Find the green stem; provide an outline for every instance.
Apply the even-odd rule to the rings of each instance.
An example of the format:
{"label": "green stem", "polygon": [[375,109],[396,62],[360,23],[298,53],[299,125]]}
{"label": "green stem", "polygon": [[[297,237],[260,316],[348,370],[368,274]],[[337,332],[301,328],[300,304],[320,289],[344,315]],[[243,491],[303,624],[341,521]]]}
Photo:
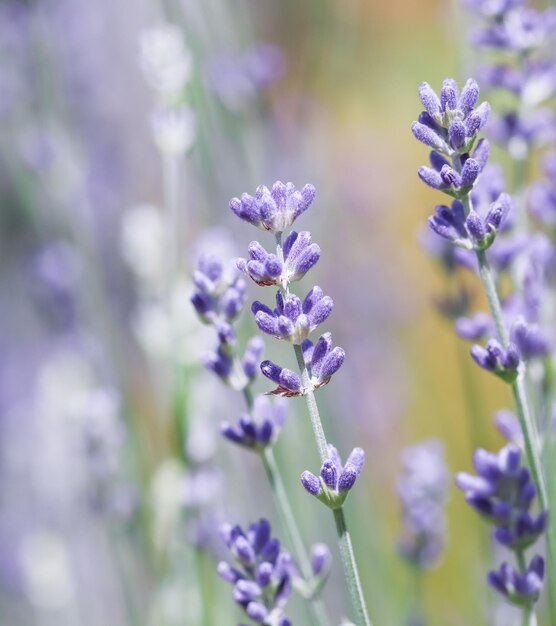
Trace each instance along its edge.
{"label": "green stem", "polygon": [[[304,544],[292,509],[287,494],[272,448],[266,447],[261,455],[261,459],[270,485],[283,526],[295,555],[297,563],[305,580],[310,580],[312,575],[309,556]],[[322,600],[317,596],[309,598],[309,607],[314,623],[318,626],[326,626],[330,623]],[[247,407],[250,411],[253,406],[253,396],[250,386],[243,387],[243,393]]]}
{"label": "green stem", "polygon": [[[532,626],[537,620],[533,621],[534,615],[534,610],[532,606],[528,606],[522,608],[522,626]],[[527,563],[526,565],[525,555],[523,550],[516,550],[516,558],[519,569],[521,574],[525,573],[527,569]]]}
{"label": "green stem", "polygon": [[351,597],[352,604],[357,617],[357,626],[372,626],[367,610],[360,579],[350,534],[346,524],[343,508],[333,510],[336,527],[344,571]]}
{"label": "green stem", "polygon": [[[541,509],[550,511],[547,491],[541,461],[540,449],[536,427],[531,415],[524,380],[524,371],[520,371],[517,379],[512,385],[512,391],[523,436],[525,452],[533,481],[536,486]],[[494,321],[502,344],[507,347],[509,343],[509,336],[503,319],[500,301],[492,273],[484,251],[477,251],[477,257],[480,275]],[[555,576],[556,557],[554,550],[556,543],[554,533],[555,525],[552,520],[549,520],[546,536],[548,568],[547,566],[549,605],[552,625],[556,624],[556,588],[554,584]]]}
{"label": "green stem", "polygon": [[319,453],[320,458],[323,463],[328,459],[328,446],[320,417],[319,412],[314,393],[311,386],[309,374],[303,358],[303,353],[300,345],[294,345],[294,349],[298,365],[301,371],[302,383],[305,390],[305,396],[313,430]]}

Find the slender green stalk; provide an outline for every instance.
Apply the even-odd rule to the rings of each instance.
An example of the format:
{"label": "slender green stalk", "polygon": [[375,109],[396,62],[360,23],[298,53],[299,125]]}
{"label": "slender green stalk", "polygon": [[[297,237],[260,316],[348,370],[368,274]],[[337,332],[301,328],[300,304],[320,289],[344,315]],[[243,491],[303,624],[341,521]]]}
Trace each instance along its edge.
{"label": "slender green stalk", "polygon": [[[533,607],[523,607],[522,612],[522,617],[521,626],[533,626],[536,622],[534,611]],[[519,549],[516,553],[517,562],[520,572],[520,573],[524,573],[527,568],[524,551]]]}
{"label": "slender green stalk", "polygon": [[[547,490],[541,462],[541,452],[536,427],[531,415],[524,380],[524,372],[520,371],[517,379],[512,385],[512,391],[523,436],[525,452],[533,481],[537,489],[540,506],[543,510],[550,511]],[[509,343],[509,336],[503,319],[500,301],[492,273],[484,251],[477,251],[477,257],[480,275],[489,305],[500,339],[506,348]],[[548,568],[547,566],[549,606],[552,626],[556,624],[556,586],[554,585],[556,560],[556,555],[554,551],[556,544],[554,533],[555,526],[553,522],[549,521],[546,536]]]}
{"label": "slender green stalk", "polygon": [[302,350],[300,345],[295,345],[294,349],[296,357],[301,373],[303,386],[305,390],[305,396],[313,430],[319,453],[320,458],[323,463],[328,459],[328,446],[320,417],[319,412],[314,393],[311,387],[309,375],[304,360]]}
{"label": "slender green stalk", "polygon": [[[309,556],[304,544],[288,498],[286,489],[272,449],[267,447],[261,455],[261,459],[270,485],[283,526],[296,557],[297,563],[305,580],[309,580],[312,576]],[[318,596],[309,598],[309,607],[314,623],[318,626],[326,626],[330,623],[323,602]],[[253,406],[253,396],[250,386],[243,387],[243,393],[246,404],[250,410]]]}
{"label": "slender green stalk", "polygon": [[[358,621],[357,626],[372,626],[368,615],[350,535],[346,523],[342,507],[333,511],[337,532],[344,572],[352,603]],[[328,446],[314,393],[311,386],[309,374],[304,361],[301,345],[294,345],[294,351],[301,375],[302,383],[305,390],[305,397],[320,458],[323,463],[328,459]],[[276,240],[277,255],[280,261],[284,262],[281,233],[276,233]],[[281,285],[281,290],[284,295],[288,294],[288,283]]]}
{"label": "slender green stalk", "polygon": [[346,524],[343,508],[333,510],[336,527],[344,571],[350,593],[352,603],[357,616],[357,626],[371,626],[363,593],[350,534]]}

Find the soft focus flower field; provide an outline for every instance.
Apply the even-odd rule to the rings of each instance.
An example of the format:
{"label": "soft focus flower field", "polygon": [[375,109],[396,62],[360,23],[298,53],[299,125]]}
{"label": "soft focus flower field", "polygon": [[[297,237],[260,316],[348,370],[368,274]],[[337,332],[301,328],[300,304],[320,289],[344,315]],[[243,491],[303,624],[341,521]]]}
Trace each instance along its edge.
{"label": "soft focus flower field", "polygon": [[[425,80],[438,90],[447,75],[463,86],[477,64],[478,48],[466,42],[473,17],[456,1],[272,0],[4,0],[0,5],[0,171],[1,224],[0,363],[0,626],[223,626],[250,623],[284,626],[290,622],[246,617],[217,563],[231,559],[218,528],[225,522],[242,526],[266,517],[287,551],[294,551],[277,510],[260,457],[244,447],[267,449],[263,433],[236,447],[220,434],[222,421],[234,425],[246,410],[240,390],[263,394],[278,387],[293,397],[255,407],[272,422],[273,456],[305,546],[324,543],[321,571],[312,570],[332,626],[356,620],[343,574],[333,515],[299,483],[302,471],[312,472],[304,487],[324,498],[318,474],[321,464],[304,398],[308,380],[259,374],[260,360],[298,371],[292,347],[264,334],[264,355],[248,340],[259,332],[250,304],[257,299],[272,307],[277,287],[289,294],[289,284],[269,275],[234,276],[229,260],[248,257],[248,245],[255,239],[274,255],[276,222],[258,231],[228,209],[230,199],[280,181],[292,181],[310,208],[296,219],[295,231],[310,231],[321,252],[315,267],[281,259],[301,280],[291,288],[302,299],[315,284],[334,300],[333,312],[311,340],[330,330],[336,350],[333,378],[313,367],[313,382],[325,432],[346,460],[352,448],[362,448],[367,458],[342,492],[340,476],[324,481],[336,498],[354,488],[342,509],[349,524],[367,606],[374,626],[518,626],[522,615],[486,584],[486,574],[509,556],[489,538],[490,528],[468,505],[453,479],[458,471],[472,472],[473,449],[499,450],[506,442],[492,423],[496,410],[514,408],[510,386],[479,368],[437,303],[456,290],[431,256],[426,221],[435,204],[449,203],[416,176],[430,149],[414,139],[410,127],[421,111],[417,87]],[[420,504],[433,510],[439,533],[417,566],[410,564],[415,547],[403,524]],[[315,624],[306,600],[292,592],[285,613],[293,624]],[[204,253],[222,259],[227,301],[212,300],[220,269],[198,262]],[[478,310],[488,310],[479,282],[470,273],[463,278]],[[517,159],[493,142],[490,158],[511,173]],[[537,609],[538,626],[551,625],[544,591]],[[270,333],[300,344],[304,328]],[[246,548],[228,528],[226,541],[239,556]],[[274,577],[296,577],[271,557]],[[411,500],[434,482],[431,503]],[[530,176],[540,173],[539,151],[528,160]],[[538,132],[554,145],[555,134],[549,122]],[[546,35],[553,60],[556,29]],[[317,190],[311,203],[305,195],[308,182]],[[236,308],[246,307],[236,323]]]}

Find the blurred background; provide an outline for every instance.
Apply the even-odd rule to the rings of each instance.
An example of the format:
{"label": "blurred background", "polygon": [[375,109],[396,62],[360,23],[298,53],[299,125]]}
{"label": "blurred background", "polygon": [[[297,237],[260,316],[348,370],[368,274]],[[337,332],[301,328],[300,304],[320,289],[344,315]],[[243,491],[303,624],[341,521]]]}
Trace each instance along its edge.
{"label": "blurred background", "polygon": [[[343,452],[359,444],[368,456],[361,484],[346,504],[368,602],[377,625],[405,625],[413,594],[412,572],[397,554],[396,541],[401,529],[396,489],[403,447],[431,436],[443,441],[450,471],[469,468],[471,449],[499,445],[489,416],[508,401],[504,385],[474,369],[464,345],[437,313],[433,300],[443,289],[442,277],[420,246],[425,219],[438,197],[420,183],[415,172],[427,153],[411,136],[410,125],[420,110],[416,87],[423,79],[438,87],[446,75],[465,80],[465,20],[456,3],[439,0],[309,0],[305,2],[260,0],[2,0],[0,7],[0,189],[1,204],[0,387],[0,625],[5,626],[196,626],[238,624],[228,585],[214,574],[221,546],[215,529],[223,519],[242,523],[275,513],[258,459],[221,441],[217,427],[222,419],[235,420],[242,410],[241,399],[203,370],[198,361],[215,339],[197,320],[190,304],[190,275],[201,252],[217,252],[224,259],[242,255],[259,232],[233,218],[228,199],[279,179],[317,186],[317,200],[296,226],[311,230],[323,253],[319,264],[306,280],[320,284],[336,303],[329,327],[348,355],[343,369],[319,395],[329,437]],[[496,613],[495,598],[485,588],[485,529],[454,490],[448,503],[449,537],[442,562],[424,578],[424,598],[430,626],[485,624],[484,602]],[[319,466],[303,401],[292,399],[288,423],[275,449],[307,542],[324,541],[335,546],[332,517],[298,485],[299,472]],[[337,553],[325,599],[336,625],[348,611]],[[267,357],[286,363],[292,356],[267,340]],[[481,388],[480,403],[470,407],[466,384]],[[172,24],[181,37],[156,38],[162,24]],[[245,337],[256,330],[248,312],[242,326]],[[294,623],[303,624],[303,609],[293,601]],[[249,298],[271,297],[250,283]],[[480,433],[468,417],[471,410],[483,419]]]}

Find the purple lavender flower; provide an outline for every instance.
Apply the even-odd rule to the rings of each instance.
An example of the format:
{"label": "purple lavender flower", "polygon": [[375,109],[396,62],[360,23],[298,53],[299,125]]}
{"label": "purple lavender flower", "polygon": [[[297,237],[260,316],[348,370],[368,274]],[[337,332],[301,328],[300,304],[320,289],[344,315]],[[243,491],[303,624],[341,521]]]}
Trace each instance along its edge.
{"label": "purple lavender flower", "polygon": [[256,452],[262,452],[265,448],[274,444],[285,421],[287,412],[287,405],[279,398],[273,403],[264,396],[256,396],[251,416],[247,414],[242,415],[236,425],[225,422],[221,424],[221,432],[226,438],[235,443]]}
{"label": "purple lavender flower", "polygon": [[507,563],[503,563],[498,570],[489,572],[488,577],[488,581],[491,586],[515,605],[525,607],[533,605],[538,599],[543,586],[545,570],[544,558],[536,554],[531,561],[525,572],[519,573],[512,566]]}
{"label": "purple lavender flower", "polygon": [[333,445],[328,444],[328,460],[322,465],[319,478],[307,470],[301,474],[301,482],[306,491],[317,498],[331,509],[339,509],[343,504],[349,492],[354,485],[363,467],[365,459],[364,451],[360,448],[354,448],[347,459],[346,464],[342,466],[341,459],[337,450]]}
{"label": "purple lavender flower", "polygon": [[199,261],[197,270],[193,273],[193,280],[196,288],[191,297],[191,301],[201,320],[206,323],[217,324],[222,321],[229,322],[235,320],[241,311],[246,297],[246,287],[244,279],[239,276],[235,272],[227,276],[221,261],[213,255],[202,255]]}
{"label": "purple lavender flower", "polygon": [[241,365],[244,373],[248,380],[251,382],[255,379],[260,361],[264,350],[264,343],[261,337],[255,336],[248,341],[246,349],[241,361]]}
{"label": "purple lavender flower", "polygon": [[494,18],[499,18],[513,9],[523,6],[527,0],[463,0],[463,5],[470,10],[480,14],[485,17]]}
{"label": "purple lavender flower", "polygon": [[505,439],[521,448],[523,445],[523,434],[517,417],[513,412],[503,409],[496,412],[493,419],[498,430]]}
{"label": "purple lavender flower", "polygon": [[403,455],[403,473],[397,484],[398,495],[402,506],[403,532],[398,544],[399,553],[412,564],[421,568],[431,568],[437,563],[445,543],[446,527],[445,507],[449,483],[449,475],[445,464],[442,444],[435,440],[428,440],[405,449]]}
{"label": "purple lavender flower", "polygon": [[556,152],[551,152],[543,158],[543,169],[545,174],[545,178],[534,183],[530,188],[528,202],[531,213],[540,221],[547,226],[554,228],[556,225]]}
{"label": "purple lavender flower", "polygon": [[441,190],[448,195],[457,198],[465,197],[470,192],[487,163],[489,154],[489,145],[486,139],[481,139],[477,144],[472,157],[466,156],[462,158],[462,167],[461,171],[456,170],[440,153],[434,150],[430,154],[430,162],[432,167],[423,166],[419,168],[418,174],[422,181],[433,189]]}
{"label": "purple lavender flower", "polygon": [[479,476],[459,472],[456,479],[457,486],[464,491],[466,501],[494,526],[493,537],[497,542],[512,549],[522,550],[533,544],[546,529],[547,514],[544,510],[535,515],[530,512],[531,506],[537,492],[531,480],[529,470],[521,465],[521,451],[515,444],[509,443],[497,453],[491,453],[479,448],[474,454],[473,463]]}
{"label": "purple lavender flower", "polygon": [[519,353],[516,347],[511,344],[507,348],[503,348],[499,342],[495,339],[490,339],[485,348],[475,344],[471,349],[471,355],[477,364],[484,369],[495,374],[506,382],[512,383],[517,379],[519,362]]}
{"label": "purple lavender flower", "polygon": [[315,188],[309,184],[305,185],[299,192],[291,182],[285,183],[278,181],[273,184],[271,191],[264,185],[259,186],[254,197],[244,193],[240,199],[234,198],[229,202],[230,209],[240,218],[262,229],[276,233],[281,233],[291,226],[300,215],[309,208],[314,199],[316,192]]}
{"label": "purple lavender flower", "polygon": [[523,317],[519,317],[513,324],[510,331],[511,340],[518,350],[522,359],[526,361],[535,358],[544,357],[550,354],[552,347],[550,340],[545,331],[536,324],[528,324]]}
{"label": "purple lavender flower", "polygon": [[314,576],[320,578],[326,578],[330,571],[332,560],[332,556],[330,550],[326,544],[322,543],[316,543],[311,548],[310,555],[311,569]]}
{"label": "purple lavender flower", "polygon": [[239,258],[237,264],[238,269],[247,274],[260,286],[283,285],[300,280],[317,262],[320,257],[320,249],[318,245],[311,242],[311,234],[306,231],[299,233],[292,231],[284,241],[283,246],[284,263],[274,254],[269,253],[256,241],[251,242],[248,249],[250,259]]}
{"label": "purple lavender flower", "polygon": [[219,575],[234,586],[232,597],[237,604],[242,607],[249,618],[259,624],[275,624],[279,626],[291,626],[290,620],[283,615],[284,608],[291,591],[293,567],[290,555],[281,549],[280,542],[271,536],[271,526],[265,518],[249,525],[247,531],[243,531],[240,526],[223,525],[221,534],[234,559],[233,565],[224,561],[219,563],[217,569]]}
{"label": "purple lavender flower", "polygon": [[[315,390],[329,382],[333,374],[339,370],[345,358],[345,351],[339,347],[333,347],[331,332],[322,335],[316,344],[307,339],[303,341],[301,345],[305,364],[309,375],[310,390]],[[289,397],[302,395],[308,391],[303,388],[299,375],[268,360],[261,363],[261,373],[278,385],[276,389],[267,393]]]}
{"label": "purple lavender flower", "polygon": [[470,317],[461,317],[456,320],[455,325],[456,332],[462,339],[477,341],[488,335],[492,334],[495,330],[494,323],[491,316],[483,312],[478,312]]}
{"label": "purple lavender flower", "polygon": [[[420,115],[418,120],[412,124],[412,132],[417,139],[437,152],[450,156],[454,154],[464,154],[469,152],[475,140],[478,131],[483,127],[487,120],[490,108],[488,103],[483,103],[475,109],[479,94],[479,87],[473,79],[469,79],[460,94],[456,83],[452,78],[446,78],[443,83],[439,97],[427,82],[422,82],[419,88],[419,97],[425,109]],[[451,172],[446,172],[446,176],[454,177]],[[466,177],[472,175],[466,172]]]}
{"label": "purple lavender flower", "polygon": [[483,250],[488,248],[493,244],[497,234],[511,206],[511,201],[509,195],[502,193],[497,200],[490,205],[488,212],[484,218],[477,212],[472,209],[466,214],[462,203],[458,200],[453,201],[451,207],[440,205],[435,208],[437,214],[429,218],[429,226],[436,234],[450,241],[461,248]]}
{"label": "purple lavender flower", "polygon": [[541,12],[531,8],[519,8],[521,9],[506,12],[502,19],[498,19],[483,27],[474,29],[472,33],[472,40],[476,45],[519,52],[531,51],[544,45],[556,27],[556,11],[549,9]]}
{"label": "purple lavender flower", "polygon": [[333,301],[329,296],[325,296],[320,287],[314,286],[302,302],[295,294],[289,294],[285,298],[279,290],[276,296],[276,306],[274,310],[256,300],[251,307],[254,314],[256,323],[260,330],[279,339],[283,339],[295,344],[301,344],[316,327],[327,319],[333,309]]}

